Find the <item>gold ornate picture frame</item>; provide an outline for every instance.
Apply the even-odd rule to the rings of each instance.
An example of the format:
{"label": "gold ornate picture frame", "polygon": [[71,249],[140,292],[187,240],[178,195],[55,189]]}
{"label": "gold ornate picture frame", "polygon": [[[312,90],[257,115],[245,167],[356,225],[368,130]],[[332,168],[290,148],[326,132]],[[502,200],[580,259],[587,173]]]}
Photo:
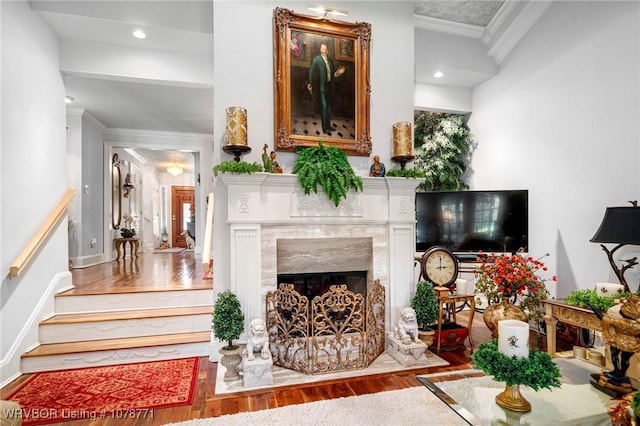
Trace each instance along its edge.
{"label": "gold ornate picture frame", "polygon": [[371,152],[370,123],[370,96],[369,53],[371,38],[371,26],[367,23],[351,23],[297,14],[287,9],[277,7],[274,11],[274,114],[275,146],[278,151],[292,151],[297,147],[317,146],[320,140],[327,146],[334,146],[342,149],[349,155],[369,156]]}

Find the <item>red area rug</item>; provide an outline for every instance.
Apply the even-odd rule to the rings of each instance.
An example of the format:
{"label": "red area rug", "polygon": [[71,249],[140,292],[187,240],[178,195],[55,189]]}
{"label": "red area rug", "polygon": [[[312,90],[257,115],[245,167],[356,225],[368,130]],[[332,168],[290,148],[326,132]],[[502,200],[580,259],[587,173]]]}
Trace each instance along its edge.
{"label": "red area rug", "polygon": [[115,421],[134,418],[152,420],[154,416],[154,409],[183,405],[188,405],[192,403],[199,365],[199,357],[113,366],[99,367],[41,373],[37,373],[25,382],[23,386],[5,399],[19,403],[22,409],[17,415],[22,417],[24,425],[31,425],[78,420],[109,419]]}

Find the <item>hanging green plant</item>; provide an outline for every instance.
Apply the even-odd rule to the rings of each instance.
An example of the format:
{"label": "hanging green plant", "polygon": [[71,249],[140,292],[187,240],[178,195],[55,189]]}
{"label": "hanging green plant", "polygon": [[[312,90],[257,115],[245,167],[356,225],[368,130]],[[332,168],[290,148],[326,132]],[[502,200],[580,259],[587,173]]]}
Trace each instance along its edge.
{"label": "hanging green plant", "polygon": [[471,152],[475,146],[470,130],[461,115],[455,115],[425,111],[416,111],[414,118],[415,123],[414,140],[415,153],[414,168],[421,170],[425,173],[425,180],[417,189],[424,191],[437,191],[464,190],[470,188],[465,181],[464,174],[470,161]]}
{"label": "hanging green plant", "polygon": [[255,162],[253,163],[244,162],[244,161],[237,162],[233,160],[229,160],[220,163],[213,167],[214,176],[216,176],[220,173],[247,174],[263,171],[263,167]]}
{"label": "hanging green plant", "polygon": [[335,147],[325,147],[320,140],[317,147],[296,148],[298,154],[292,173],[298,175],[298,181],[307,196],[312,192],[317,193],[319,185],[328,197],[338,206],[342,198],[346,199],[349,190],[362,191],[362,179],[355,174],[343,150]]}

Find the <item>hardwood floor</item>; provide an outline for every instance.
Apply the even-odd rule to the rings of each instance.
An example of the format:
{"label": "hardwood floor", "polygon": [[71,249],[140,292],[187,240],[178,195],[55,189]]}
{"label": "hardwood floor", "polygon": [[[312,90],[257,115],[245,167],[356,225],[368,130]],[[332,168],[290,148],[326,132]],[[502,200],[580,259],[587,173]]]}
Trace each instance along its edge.
{"label": "hardwood floor", "polygon": [[[119,420],[110,419],[80,420],[58,424],[72,424],[76,426],[117,425],[152,425],[231,414],[246,411],[254,411],[315,401],[421,386],[414,376],[421,374],[471,369],[469,349],[444,352],[438,354],[451,364],[445,367],[425,368],[338,380],[332,380],[310,384],[226,394],[218,396],[214,394],[217,369],[217,363],[210,362],[206,356],[201,359],[193,403],[189,406],[157,409],[153,410],[153,417]],[[72,272],[75,289],[71,290],[74,294],[97,294],[105,292],[119,292],[172,290],[186,288],[211,288],[213,281],[204,279],[200,262],[191,252],[168,254],[155,254],[148,252],[140,255],[137,260],[120,260]],[[472,337],[476,345],[490,340],[490,333],[483,322],[481,314],[476,314],[472,328]],[[4,399],[33,375],[24,374],[0,390],[0,399]],[[533,333],[530,340],[533,347],[537,347],[537,336]],[[458,314],[461,322],[466,322],[465,312]],[[560,350],[564,350],[559,342]],[[447,380],[445,375],[441,380]]]}

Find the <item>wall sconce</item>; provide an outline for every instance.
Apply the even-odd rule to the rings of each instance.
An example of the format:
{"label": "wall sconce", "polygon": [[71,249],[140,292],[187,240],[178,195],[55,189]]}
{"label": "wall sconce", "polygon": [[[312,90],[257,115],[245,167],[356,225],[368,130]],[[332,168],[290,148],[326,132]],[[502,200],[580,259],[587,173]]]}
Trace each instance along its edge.
{"label": "wall sconce", "polygon": [[177,163],[173,163],[166,169],[168,173],[174,176],[177,176],[183,173],[183,168],[179,165]]}
{"label": "wall sconce", "polygon": [[125,178],[125,182],[123,186],[124,192],[123,196],[125,197],[123,198],[128,198],[130,190],[135,190],[135,188],[131,181],[132,180],[130,172],[129,174],[128,172]]}
{"label": "wall sconce", "polygon": [[598,243],[613,243],[617,244],[612,250],[608,250],[603,244],[600,245],[607,255],[609,262],[621,284],[624,285],[624,292],[630,292],[629,287],[623,274],[629,269],[638,264],[637,257],[623,260],[626,264],[619,269],[613,258],[613,254],[625,244],[640,245],[640,208],[637,204],[637,201],[632,201],[632,207],[607,207],[601,224],[594,237],[589,241]]}

